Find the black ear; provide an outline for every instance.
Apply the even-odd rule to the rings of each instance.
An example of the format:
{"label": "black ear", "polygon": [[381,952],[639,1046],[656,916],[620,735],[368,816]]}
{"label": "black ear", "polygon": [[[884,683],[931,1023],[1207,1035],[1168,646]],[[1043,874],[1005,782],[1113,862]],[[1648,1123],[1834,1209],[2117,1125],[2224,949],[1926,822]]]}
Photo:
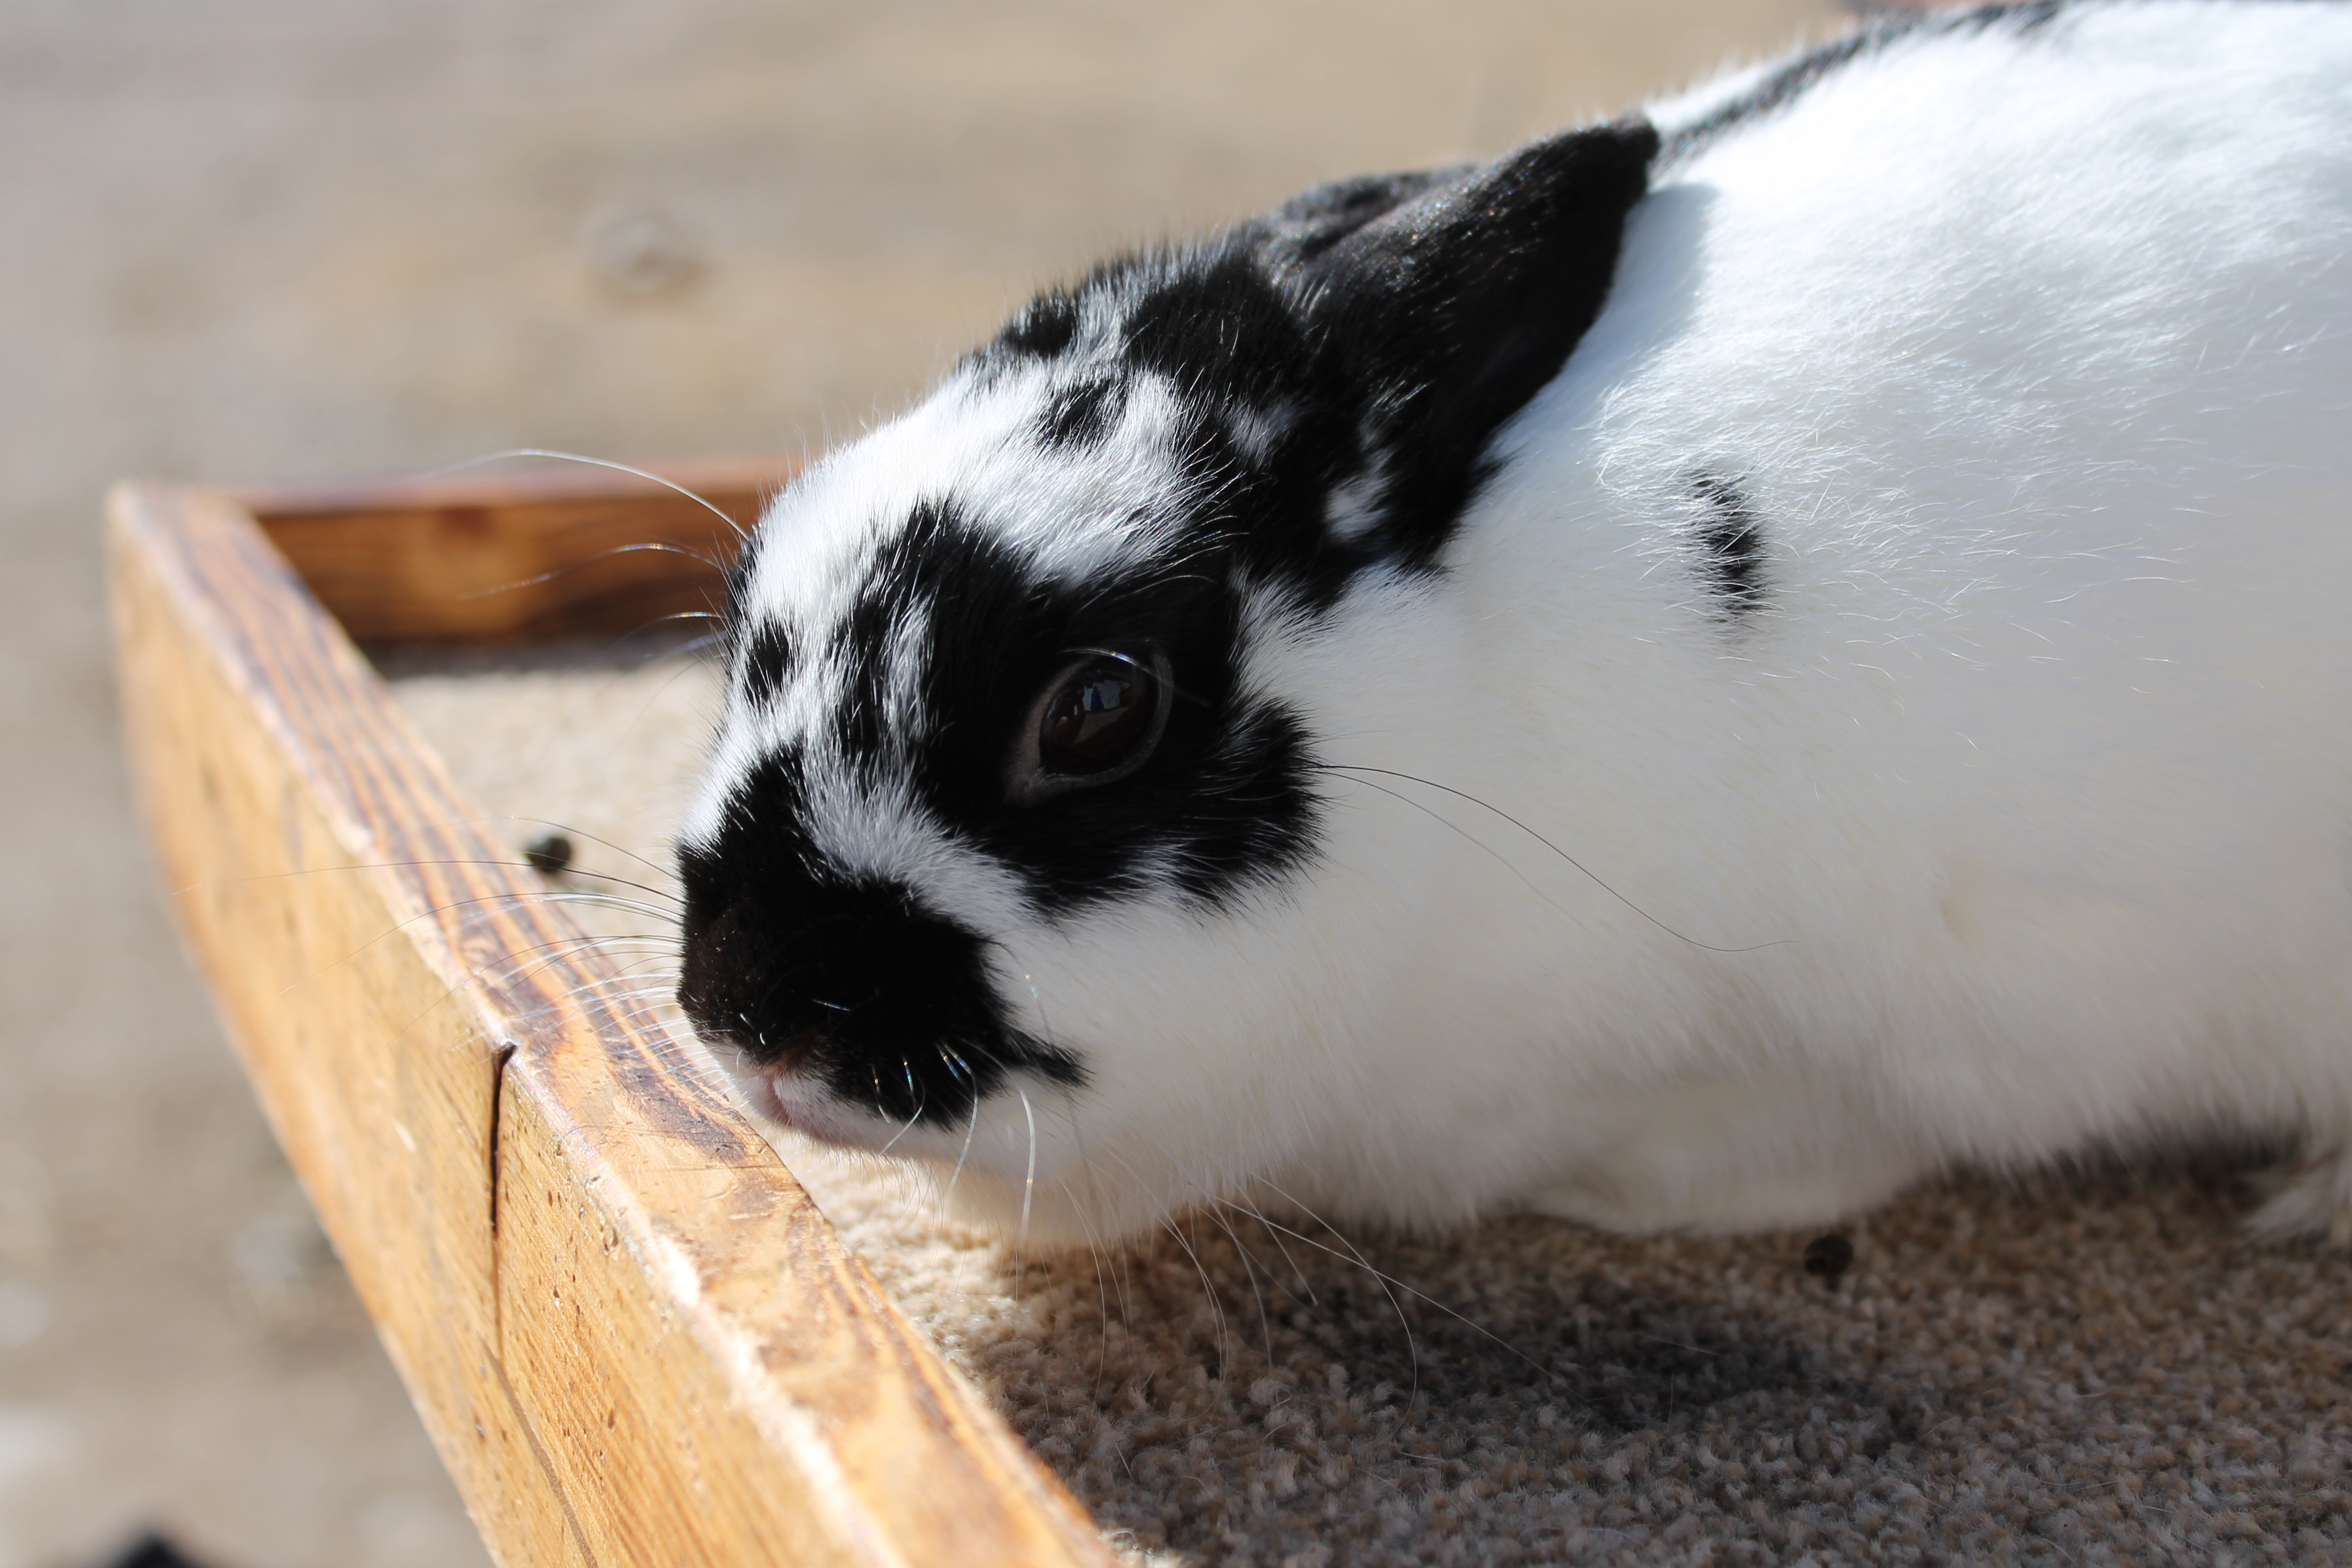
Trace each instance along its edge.
{"label": "black ear", "polygon": [[1556,375],[1601,310],[1612,279],[1627,214],[1644,194],[1659,136],[1647,121],[1631,120],[1562,134],[1478,168],[1343,182],[1307,193],[1265,220],[1265,260],[1303,295],[1324,354],[1360,397],[1364,494],[1352,535],[1423,565],[1434,557],[1484,476],[1480,458],[1496,429]]}
{"label": "black ear", "polygon": [[1314,187],[1287,201],[1258,224],[1268,247],[1293,266],[1318,258],[1332,246],[1404,203],[1439,186],[1465,182],[1478,172],[1479,165],[1463,165],[1446,169],[1352,177]]}

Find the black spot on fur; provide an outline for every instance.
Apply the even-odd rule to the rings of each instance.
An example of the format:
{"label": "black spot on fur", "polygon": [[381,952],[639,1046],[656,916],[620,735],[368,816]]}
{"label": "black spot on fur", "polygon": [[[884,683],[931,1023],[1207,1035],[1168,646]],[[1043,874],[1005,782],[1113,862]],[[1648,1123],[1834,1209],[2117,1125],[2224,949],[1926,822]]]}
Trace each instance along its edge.
{"label": "black spot on fur", "polygon": [[1767,594],[1763,573],[1766,547],[1763,532],[1746,496],[1732,479],[1705,474],[1693,481],[1692,489],[1706,510],[1696,534],[1700,566],[1710,594],[1729,618],[1744,620],[1761,606]]}
{"label": "black spot on fur", "polygon": [[1037,439],[1047,449],[1063,449],[1097,445],[1114,428],[1125,405],[1125,384],[1108,376],[1094,376],[1055,389],[1037,423]]}
{"label": "black spot on fur", "polygon": [[782,627],[771,619],[756,624],[737,658],[735,666],[745,703],[758,708],[769,702],[793,670],[792,647]]}

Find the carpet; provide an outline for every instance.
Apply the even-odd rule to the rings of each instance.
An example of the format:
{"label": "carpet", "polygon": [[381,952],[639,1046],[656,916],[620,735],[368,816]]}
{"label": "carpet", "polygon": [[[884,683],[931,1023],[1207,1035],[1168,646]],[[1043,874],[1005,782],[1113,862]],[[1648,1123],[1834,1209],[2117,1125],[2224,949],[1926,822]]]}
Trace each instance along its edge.
{"label": "carpet", "polygon": [[[2252,1202],[2243,1168],[2218,1156],[2137,1164],[2100,1161],[2018,1179],[1958,1174],[1824,1236],[1623,1238],[1540,1217],[1503,1218],[1442,1239],[1333,1232],[1296,1215],[1199,1214],[1116,1256],[1024,1256],[1001,1237],[940,1221],[898,1171],[778,1135],[786,1160],[911,1320],[973,1381],[1135,1563],[1326,1568],[1414,1563],[2352,1563],[2352,1258],[2313,1243],[2252,1243],[2240,1230]],[[639,879],[646,868],[585,834],[656,861],[698,754],[715,688],[707,668],[673,660],[624,671],[578,651],[387,657],[397,697],[518,847],[551,820],[577,830],[584,865]],[[661,968],[667,933],[638,912],[586,910],[625,965]]]}

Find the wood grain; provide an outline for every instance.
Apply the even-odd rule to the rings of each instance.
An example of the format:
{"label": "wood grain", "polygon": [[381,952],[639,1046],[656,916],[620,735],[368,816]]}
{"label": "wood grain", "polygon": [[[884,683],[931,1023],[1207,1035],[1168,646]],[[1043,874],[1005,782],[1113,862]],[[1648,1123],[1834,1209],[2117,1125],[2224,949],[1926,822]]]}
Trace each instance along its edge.
{"label": "wood grain", "polygon": [[[478,816],[247,510],[220,495],[127,485],[110,498],[112,572],[133,764],[180,921],[269,1114],[493,1551],[505,1564],[1105,1564],[1108,1552],[1057,1482],[909,1328],[687,1048],[617,1001],[625,984],[528,873],[466,825]],[[408,500],[395,494],[383,512],[346,510],[335,559],[363,562],[366,531]],[[490,523],[548,500],[488,499]]]}
{"label": "wood grain", "polygon": [[653,471],[692,495],[635,476],[587,466],[423,480],[245,488],[233,492],[348,635],[362,641],[515,641],[570,635],[625,636],[660,625],[668,617],[707,616],[720,605],[722,568],[792,468],[782,459],[754,458],[664,466]]}
{"label": "wood grain", "polygon": [[176,917],[278,1133],[339,1250],[488,1540],[534,1543],[507,1562],[586,1562],[498,1372],[495,1268],[488,1218],[498,1051],[483,1020],[453,992],[487,952],[479,935],[429,914],[468,895],[447,857],[479,858],[476,847],[412,839],[358,791],[430,803],[448,791],[421,752],[369,740],[370,714],[333,700],[369,675],[303,600],[300,586],[225,502],[123,489],[112,499],[111,564],[122,696],[135,774]]}

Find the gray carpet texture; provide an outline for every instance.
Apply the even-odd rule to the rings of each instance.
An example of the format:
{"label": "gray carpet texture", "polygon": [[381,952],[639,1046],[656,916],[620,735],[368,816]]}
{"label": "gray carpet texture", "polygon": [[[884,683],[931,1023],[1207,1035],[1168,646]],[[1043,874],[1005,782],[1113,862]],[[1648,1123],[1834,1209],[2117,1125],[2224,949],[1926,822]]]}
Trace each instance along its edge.
{"label": "gray carpet texture", "polygon": [[[2252,1200],[2244,1167],[2214,1158],[2109,1163],[2015,1178],[1955,1175],[1836,1232],[1717,1239],[1616,1237],[1547,1218],[1505,1218],[1441,1239],[1339,1233],[1280,1211],[1202,1213],[1121,1254],[1025,1257],[1001,1237],[942,1222],[898,1171],[778,1135],[784,1156],[887,1290],[1139,1563],[1313,1568],[1406,1563],[2352,1563],[2352,1258],[2313,1242],[2254,1242],[2241,1230]],[[668,663],[625,673],[548,658],[502,667],[482,658],[402,662],[394,690],[514,842],[551,818],[656,859],[693,766],[712,688],[707,668]],[[608,927],[622,962],[659,972],[662,932],[627,922]]]}

